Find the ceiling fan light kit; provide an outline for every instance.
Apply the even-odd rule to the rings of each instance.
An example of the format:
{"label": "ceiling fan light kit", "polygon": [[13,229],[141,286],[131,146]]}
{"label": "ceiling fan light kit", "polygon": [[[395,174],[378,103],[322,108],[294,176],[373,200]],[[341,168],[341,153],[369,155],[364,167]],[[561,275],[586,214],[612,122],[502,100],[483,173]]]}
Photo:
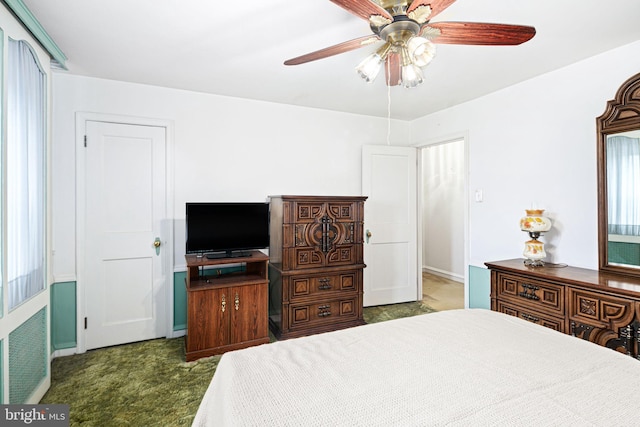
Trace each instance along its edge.
{"label": "ceiling fan light kit", "polygon": [[535,28],[529,26],[465,22],[443,22],[433,23],[429,21],[457,0],[329,0],[356,16],[368,20],[373,35],[365,36],[287,60],[284,65],[296,65],[325,58],[350,51],[378,41],[384,41],[383,46],[363,60],[356,68],[357,73],[367,82],[374,82],[384,63],[386,75],[386,84],[390,86],[401,84],[406,87],[415,87],[424,81],[422,68],[428,65],[434,57],[436,52],[435,44],[483,45],[518,45],[531,39],[535,34]]}
{"label": "ceiling fan light kit", "polygon": [[381,68],[381,66],[386,60],[388,54],[391,48],[391,43],[386,43],[374,53],[366,57],[356,68],[357,73],[367,82],[373,82],[377,76]]}

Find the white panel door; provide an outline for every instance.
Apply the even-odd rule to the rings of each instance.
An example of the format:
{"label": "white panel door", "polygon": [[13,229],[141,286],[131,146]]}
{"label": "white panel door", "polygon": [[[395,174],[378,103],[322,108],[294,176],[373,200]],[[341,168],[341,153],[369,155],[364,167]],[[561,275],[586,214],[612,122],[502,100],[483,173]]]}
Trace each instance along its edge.
{"label": "white panel door", "polygon": [[411,147],[377,146],[363,146],[362,161],[362,187],[363,195],[368,196],[365,206],[365,216],[364,220],[365,236],[364,254],[366,266],[364,272],[364,306],[380,305],[418,300],[419,290],[417,259],[417,176],[416,149]]}
{"label": "white panel door", "polygon": [[165,305],[165,280],[162,269],[161,246],[157,248],[153,245],[157,238],[162,242],[161,223],[166,217],[166,132],[164,127],[143,126],[95,121],[86,121],[85,172],[85,210],[84,223],[85,247],[82,285],[85,291],[85,349],[90,349],[166,336]]}

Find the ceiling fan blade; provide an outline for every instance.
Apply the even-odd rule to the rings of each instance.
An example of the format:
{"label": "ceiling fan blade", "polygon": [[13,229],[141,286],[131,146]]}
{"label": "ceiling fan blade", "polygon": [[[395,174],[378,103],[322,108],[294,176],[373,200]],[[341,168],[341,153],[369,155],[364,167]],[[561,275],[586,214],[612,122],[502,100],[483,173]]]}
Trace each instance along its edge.
{"label": "ceiling fan blade", "polygon": [[457,0],[414,0],[411,4],[407,11],[407,15],[411,12],[417,8],[421,6],[431,6],[431,13],[428,18],[431,19],[453,4]]}
{"label": "ceiling fan blade", "polygon": [[284,65],[297,65],[325,58],[357,49],[375,42],[381,41],[379,37],[375,35],[368,35],[348,41],[313,52],[294,58],[288,60],[284,62]]}
{"label": "ceiling fan blade", "polygon": [[386,84],[389,86],[395,86],[401,84],[401,57],[399,53],[390,52],[388,55],[384,66],[385,70]]}
{"label": "ceiling fan blade", "polygon": [[437,23],[430,23],[421,29],[421,33],[428,33],[428,28],[434,28],[440,30],[441,34],[431,39],[433,43],[442,44],[481,45],[517,45],[525,42],[531,39],[536,33],[535,27],[503,24],[464,22],[439,22]]}
{"label": "ceiling fan blade", "polygon": [[386,10],[369,0],[329,0],[332,2],[340,6],[349,12],[368,21],[371,15],[377,15],[382,16],[390,20],[394,19]]}

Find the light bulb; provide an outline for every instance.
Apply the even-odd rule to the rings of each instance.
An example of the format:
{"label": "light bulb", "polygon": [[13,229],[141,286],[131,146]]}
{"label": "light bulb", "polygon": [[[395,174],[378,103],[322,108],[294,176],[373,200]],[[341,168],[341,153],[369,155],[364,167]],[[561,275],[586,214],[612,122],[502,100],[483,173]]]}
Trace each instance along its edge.
{"label": "light bulb", "polygon": [[363,79],[368,82],[373,82],[380,70],[382,64],[385,60],[391,48],[391,44],[387,42],[374,53],[365,58],[356,68],[356,70]]}
{"label": "light bulb", "polygon": [[423,37],[411,37],[407,43],[407,49],[414,64],[420,67],[423,67],[429,64],[434,57],[436,52],[436,46],[429,40]]}
{"label": "light bulb", "polygon": [[361,77],[367,82],[373,82],[380,70],[383,59],[378,53],[374,53],[365,58],[356,68],[356,70]]}
{"label": "light bulb", "polygon": [[423,82],[423,76],[422,72],[420,68],[414,64],[406,45],[403,45],[401,50],[402,64],[401,74],[402,78],[402,82],[405,87],[408,88],[416,87]]}
{"label": "light bulb", "polygon": [[423,82],[423,74],[421,69],[417,66],[413,64],[402,65],[402,70],[401,72],[403,85],[407,88],[411,88],[417,86]]}

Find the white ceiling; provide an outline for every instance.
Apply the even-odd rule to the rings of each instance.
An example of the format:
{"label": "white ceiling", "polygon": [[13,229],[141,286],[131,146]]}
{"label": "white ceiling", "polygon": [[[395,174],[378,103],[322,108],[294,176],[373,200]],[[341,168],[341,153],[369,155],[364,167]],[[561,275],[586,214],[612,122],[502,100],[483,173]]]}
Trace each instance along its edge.
{"label": "white ceiling", "polygon": [[371,33],[367,22],[352,15],[328,0],[246,0],[240,1],[197,0],[22,0],[68,58],[68,73],[237,97],[384,117],[388,116],[388,99],[392,118],[410,120],[470,100],[616,47],[640,40],[640,0],[459,0],[432,21],[464,21],[514,24],[535,26],[537,34],[530,42],[517,46],[476,46],[438,45],[437,57],[425,70],[425,83],[416,88],[386,87],[382,76],[370,85],[358,77],[353,68],[378,45],[302,65],[283,66],[284,60]]}

